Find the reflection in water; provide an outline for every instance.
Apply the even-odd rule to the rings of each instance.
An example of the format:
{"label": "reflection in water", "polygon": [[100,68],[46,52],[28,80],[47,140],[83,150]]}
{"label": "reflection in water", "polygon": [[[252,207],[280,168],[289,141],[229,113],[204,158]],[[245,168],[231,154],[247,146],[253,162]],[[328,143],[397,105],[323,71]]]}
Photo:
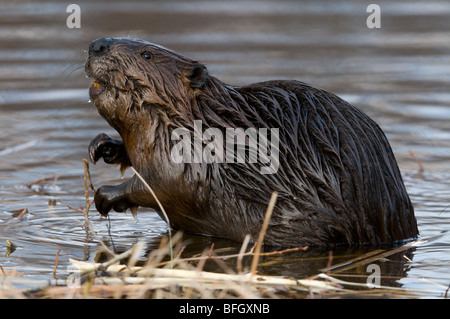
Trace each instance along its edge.
{"label": "reflection in water", "polygon": [[[0,264],[3,269],[15,269],[24,275],[13,280],[18,288],[45,286],[52,276],[56,253],[60,250],[57,279],[65,280],[68,258],[93,261],[99,248],[98,240],[83,229],[83,215],[66,208],[84,206],[83,159],[87,157],[87,144],[100,131],[117,136],[88,101],[89,80],[85,78],[83,69],[88,45],[94,38],[112,36],[132,36],[155,42],[186,54],[207,64],[210,72],[227,83],[238,85],[272,79],[297,79],[336,93],[362,109],[378,122],[389,138],[414,205],[422,238],[441,235],[450,229],[449,207],[450,189],[448,165],[450,157],[449,101],[450,63],[449,24],[450,2],[394,1],[381,3],[382,29],[371,30],[366,27],[366,5],[358,1],[316,1],[312,2],[260,0],[256,1],[144,1],[124,2],[117,0],[105,2],[78,1],[82,11],[82,29],[67,29],[66,24],[66,4],[54,2],[30,2],[2,4],[0,35],[0,238],[3,243]],[[432,290],[431,296],[440,296],[450,282],[450,238],[445,235],[410,250],[375,261],[381,268],[382,284]],[[156,247],[168,228],[155,213],[141,208],[136,222],[130,214],[111,214],[110,221],[102,219],[93,210],[89,215],[97,234],[116,251],[124,251],[141,239],[146,241],[149,252]],[[320,272],[330,262],[330,251],[311,250],[264,257],[261,261],[260,272],[302,278]],[[231,247],[231,252],[240,250],[239,244],[208,238],[191,236],[182,256],[203,252],[214,242],[216,249]],[[91,168],[94,185],[119,183],[119,171],[100,162]],[[367,254],[372,250],[340,248],[332,251],[333,265]],[[369,274],[366,264],[335,274],[349,280],[364,282]],[[216,263],[208,261],[204,267],[211,270],[219,270]],[[7,240],[13,243],[17,249],[8,252]],[[29,212],[19,218],[14,213],[25,209]],[[235,268],[235,260],[224,261]],[[420,173],[418,159],[424,168]]]}
{"label": "reflection in water", "polygon": [[[298,278],[307,278],[322,273],[353,284],[343,287],[353,290],[370,290],[368,284],[373,284],[379,287],[401,288],[403,286],[399,281],[406,276],[411,267],[409,264],[412,260],[416,247],[409,245],[396,247],[382,247],[388,250],[369,248],[356,248],[344,247],[328,250],[318,248],[300,249],[294,251],[290,249],[278,251],[263,251],[259,259],[258,274],[265,275],[281,276],[289,278],[294,274]],[[238,258],[241,248],[240,244],[220,239],[189,235],[185,234],[182,239],[182,243],[175,243],[175,252],[177,263],[187,262],[194,266],[210,272],[237,273],[241,271],[249,273],[254,256],[246,254],[254,248],[251,243],[245,250],[243,259]],[[171,263],[168,254],[161,260],[154,256],[155,251],[167,243],[167,232],[164,237],[160,237],[148,242],[141,260],[136,265],[145,266],[149,260],[158,260],[159,265],[167,266]],[[97,262],[105,262],[111,258],[107,252],[101,250],[94,259]],[[125,246],[115,252],[122,253],[130,248]],[[107,243],[110,248],[116,247],[112,240]],[[127,264],[129,260],[123,260],[122,264]],[[207,262],[202,258],[209,256]]]}

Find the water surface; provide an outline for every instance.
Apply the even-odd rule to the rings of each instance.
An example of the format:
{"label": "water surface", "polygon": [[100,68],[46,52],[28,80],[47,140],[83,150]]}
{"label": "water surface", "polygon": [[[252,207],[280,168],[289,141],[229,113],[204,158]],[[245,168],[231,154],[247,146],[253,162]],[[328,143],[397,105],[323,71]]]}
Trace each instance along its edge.
{"label": "water surface", "polygon": [[[89,80],[84,75],[83,67],[89,42],[98,37],[125,36],[137,37],[169,47],[201,61],[207,65],[210,73],[228,83],[237,85],[272,79],[297,79],[333,92],[361,108],[378,122],[389,138],[414,205],[422,239],[441,236],[405,253],[398,254],[379,262],[385,284],[419,290],[419,297],[442,297],[450,283],[450,237],[444,233],[450,230],[450,27],[450,3],[446,1],[378,1],[382,11],[381,29],[369,29],[366,25],[366,4],[359,1],[178,1],[125,2],[119,1],[77,1],[81,8],[81,29],[68,29],[66,4],[54,1],[25,2],[1,1],[0,24],[0,265],[4,270],[18,272],[7,282],[17,288],[32,288],[50,284],[64,283],[70,258],[93,261],[99,247],[98,240],[82,229],[83,215],[67,208],[84,206],[83,158],[87,158],[87,144],[98,132],[116,135],[88,101]],[[110,214],[110,221],[102,219],[92,210],[90,214],[93,226],[101,238],[119,252],[144,239],[152,250],[168,229],[155,213],[141,208],[137,221],[129,214]],[[331,255],[328,251],[306,251],[265,259],[260,269],[263,273],[301,278],[317,273],[326,266]],[[90,167],[95,186],[120,182],[119,170],[101,163]],[[370,249],[343,249],[332,252],[335,264],[367,253]],[[192,251],[201,251],[215,240],[195,237],[190,239]],[[14,212],[26,208],[29,212],[21,218],[13,217]],[[368,272],[352,269],[349,274],[359,274],[363,281]],[[53,272],[56,253],[61,250],[55,278]],[[232,243],[217,240],[216,247],[237,246]],[[14,252],[8,252],[6,239],[17,246]]]}

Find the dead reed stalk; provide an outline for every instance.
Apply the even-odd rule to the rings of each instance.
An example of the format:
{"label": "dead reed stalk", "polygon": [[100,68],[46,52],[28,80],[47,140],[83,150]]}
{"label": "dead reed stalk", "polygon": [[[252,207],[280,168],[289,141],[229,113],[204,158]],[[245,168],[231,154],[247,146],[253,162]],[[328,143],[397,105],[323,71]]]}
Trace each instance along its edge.
{"label": "dead reed stalk", "polygon": [[251,266],[251,270],[250,271],[252,275],[255,275],[256,273],[257,268],[260,254],[262,245],[268,228],[271,216],[277,199],[278,194],[277,192],[273,192],[270,199],[266,212],[262,227],[258,238]]}

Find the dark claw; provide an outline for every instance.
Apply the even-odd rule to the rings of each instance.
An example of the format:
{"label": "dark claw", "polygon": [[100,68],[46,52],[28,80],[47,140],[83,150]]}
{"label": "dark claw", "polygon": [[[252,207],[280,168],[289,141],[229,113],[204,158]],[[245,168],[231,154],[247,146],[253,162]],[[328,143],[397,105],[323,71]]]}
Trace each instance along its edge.
{"label": "dark claw", "polygon": [[120,140],[114,139],[104,133],[98,135],[90,142],[88,150],[89,150],[89,157],[92,163],[96,163],[100,158],[104,159],[105,163],[112,164],[118,164],[120,163],[125,164],[129,164],[129,159],[122,141]]}
{"label": "dark claw", "polygon": [[103,133],[102,133],[98,135],[90,142],[88,149],[89,153],[89,157],[91,161],[91,162],[95,164],[99,159],[101,156],[99,148],[104,142],[104,138],[109,137],[109,136]]}

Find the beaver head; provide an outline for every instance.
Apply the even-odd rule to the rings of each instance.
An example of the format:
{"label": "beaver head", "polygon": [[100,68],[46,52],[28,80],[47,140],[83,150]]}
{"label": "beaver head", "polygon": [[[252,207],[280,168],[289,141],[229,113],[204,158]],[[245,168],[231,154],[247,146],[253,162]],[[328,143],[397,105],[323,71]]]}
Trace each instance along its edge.
{"label": "beaver head", "polygon": [[195,94],[196,90],[202,87],[208,79],[208,73],[206,68],[203,64],[160,46],[139,39],[119,38],[102,38],[93,41],[89,47],[89,56],[85,68],[87,76],[94,80],[89,92],[91,101],[95,104],[102,116],[122,135],[122,129],[121,121],[127,119],[126,125],[130,123],[129,119],[132,114],[140,109],[153,106],[164,106],[166,113],[178,113],[183,110],[174,106],[183,106],[183,101],[189,101]]}

